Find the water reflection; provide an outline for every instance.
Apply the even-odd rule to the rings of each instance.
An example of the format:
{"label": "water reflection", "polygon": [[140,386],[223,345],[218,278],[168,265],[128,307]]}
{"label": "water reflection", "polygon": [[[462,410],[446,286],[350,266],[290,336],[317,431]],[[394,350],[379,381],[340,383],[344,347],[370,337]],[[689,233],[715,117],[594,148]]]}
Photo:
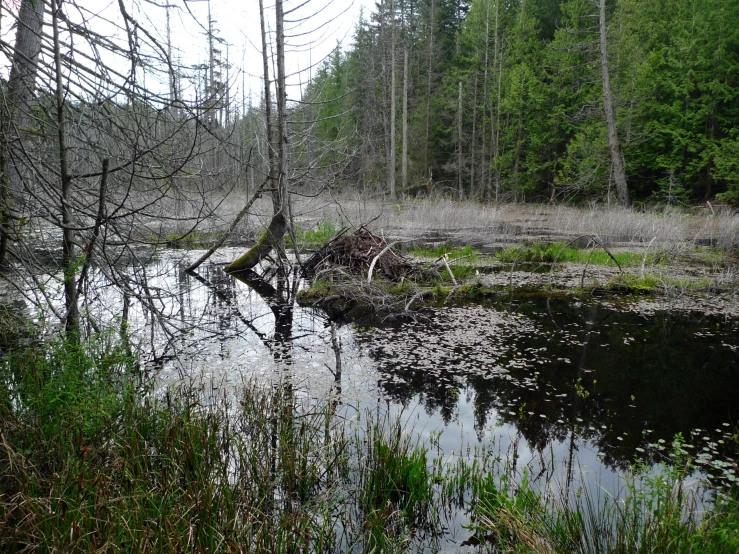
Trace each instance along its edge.
{"label": "water reflection", "polygon": [[299,283],[294,273],[228,275],[218,263],[200,267],[197,275],[186,275],[180,253],[168,258],[164,253],[150,270],[149,288],[157,293],[168,321],[178,324],[165,334],[154,315],[132,297],[105,301],[119,314],[122,305],[127,329],[140,348],[150,342],[152,355],[164,383],[194,377],[208,379],[218,387],[238,387],[244,378],[286,379],[310,396],[325,397],[333,392],[337,402],[375,404],[379,399],[422,415],[428,425],[449,430],[450,441],[475,443],[506,435],[507,446],[518,456],[555,459],[568,467],[568,471],[587,460],[594,472],[626,469],[638,459],[648,464],[663,460],[674,437],[680,433],[694,452],[704,452],[708,472],[714,460],[735,461],[737,441],[730,436],[737,415],[736,400],[739,389],[739,359],[735,343],[739,329],[735,321],[697,315],[658,313],[649,317],[618,310],[606,304],[568,298],[508,297],[483,305],[438,307],[426,321],[385,325],[366,321],[337,327],[322,312],[294,305]]}
{"label": "water reflection", "polygon": [[[725,424],[736,420],[739,385],[739,359],[730,345],[737,335],[737,322],[695,316],[659,314],[648,318],[570,299],[529,298],[524,301],[440,309],[428,325],[407,324],[365,332],[360,339],[378,368],[383,392],[401,404],[417,399],[429,413],[439,411],[447,422],[454,412],[460,389],[474,397],[474,427],[481,438],[492,416],[498,424],[512,424],[534,451],[540,452],[554,441],[568,445],[568,467],[572,469],[579,446],[586,442],[595,446],[607,467],[626,470],[637,458],[649,464],[663,459],[671,440],[679,433],[696,448],[713,441],[716,456],[730,459],[736,452],[736,442],[720,441],[728,430]],[[698,430],[711,430],[706,439],[690,437]]]}

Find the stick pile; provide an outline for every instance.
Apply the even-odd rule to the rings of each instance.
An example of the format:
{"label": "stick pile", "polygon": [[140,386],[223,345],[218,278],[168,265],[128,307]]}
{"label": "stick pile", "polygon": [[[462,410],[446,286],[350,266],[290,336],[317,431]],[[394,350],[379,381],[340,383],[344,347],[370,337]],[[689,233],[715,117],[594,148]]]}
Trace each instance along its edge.
{"label": "stick pile", "polygon": [[341,235],[328,242],[317,252],[303,264],[306,275],[310,277],[322,270],[331,267],[339,267],[347,269],[351,273],[366,275],[375,258],[379,255],[374,267],[374,272],[380,274],[383,278],[395,281],[406,275],[413,269],[413,265],[406,259],[400,256],[389,246],[384,239],[374,234],[364,227],[360,227],[354,233],[347,235]]}

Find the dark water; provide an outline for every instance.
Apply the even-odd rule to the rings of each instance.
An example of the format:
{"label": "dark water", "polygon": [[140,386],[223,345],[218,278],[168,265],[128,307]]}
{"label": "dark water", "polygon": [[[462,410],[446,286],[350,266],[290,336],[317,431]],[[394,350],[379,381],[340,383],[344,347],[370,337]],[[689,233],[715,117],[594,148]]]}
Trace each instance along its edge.
{"label": "dark water", "polygon": [[733,465],[737,442],[730,440],[739,411],[739,354],[736,348],[739,327],[736,321],[690,314],[658,313],[648,317],[570,298],[507,298],[483,305],[440,308],[428,323],[405,324],[358,333],[358,342],[365,346],[378,371],[378,382],[383,395],[398,403],[419,402],[427,413],[438,414],[446,424],[453,420],[463,394],[471,409],[472,427],[481,441],[491,426],[512,428],[532,452],[543,451],[555,444],[570,446],[567,456],[577,458],[581,450],[596,451],[599,463],[609,470],[625,470],[637,461],[648,463],[663,462],[676,435],[681,434],[688,447],[704,453],[704,466],[716,476],[726,477],[722,460]]}
{"label": "dark water", "polygon": [[[534,480],[557,477],[612,491],[618,489],[618,473],[637,462],[652,464],[667,461],[675,436],[681,436],[686,450],[692,450],[709,478],[718,482],[736,481],[737,440],[734,436],[739,410],[739,321],[668,311],[642,315],[602,301],[540,296],[506,297],[484,304],[438,306],[419,321],[391,324],[363,321],[340,324],[335,335],[341,343],[342,372],[336,373],[330,321],[322,311],[298,307],[293,300],[299,284],[272,280],[266,286],[234,279],[216,263],[201,267],[196,277],[181,271],[199,252],[162,252],[148,268],[149,289],[164,317],[160,318],[130,298],[129,328],[141,351],[148,355],[151,369],[164,385],[185,381],[205,383],[212,394],[228,394],[249,378],[275,382],[288,378],[305,395],[319,399],[336,394],[345,406],[374,407],[402,417],[410,432],[417,433],[438,456],[451,458],[473,446],[495,447],[519,468],[527,468]],[[119,318],[124,302],[115,289],[99,282],[99,299],[85,308],[102,320]],[[237,251],[223,250],[214,261],[232,260]]]}

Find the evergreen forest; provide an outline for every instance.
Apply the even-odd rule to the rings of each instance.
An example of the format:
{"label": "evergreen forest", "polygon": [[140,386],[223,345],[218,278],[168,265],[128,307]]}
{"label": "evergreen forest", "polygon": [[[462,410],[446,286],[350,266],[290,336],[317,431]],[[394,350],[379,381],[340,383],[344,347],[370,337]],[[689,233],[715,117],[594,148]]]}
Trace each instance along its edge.
{"label": "evergreen forest", "polygon": [[[323,163],[313,164],[339,177],[338,186],[374,185],[390,197],[438,194],[484,201],[690,203],[712,200],[739,203],[739,26],[739,2],[729,0],[382,0],[357,23],[351,47],[338,50],[315,71],[301,103],[316,144],[331,144],[330,148],[311,147],[311,155],[320,150]],[[625,180],[626,194],[618,193],[620,175]],[[609,115],[613,115],[613,129],[609,131]]]}

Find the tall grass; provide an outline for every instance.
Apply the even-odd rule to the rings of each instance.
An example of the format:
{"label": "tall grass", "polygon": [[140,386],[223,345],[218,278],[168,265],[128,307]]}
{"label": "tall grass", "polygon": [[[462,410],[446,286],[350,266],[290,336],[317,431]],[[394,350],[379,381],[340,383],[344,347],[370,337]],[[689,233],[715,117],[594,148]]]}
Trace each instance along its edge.
{"label": "tall grass", "polygon": [[573,497],[532,487],[525,475],[517,479],[507,463],[485,450],[446,463],[440,455],[432,458],[401,420],[343,407],[330,398],[320,402],[302,399],[288,382],[272,388],[248,383],[236,397],[206,403],[197,389],[183,387],[154,394],[139,376],[136,362],[109,341],[101,339],[77,345],[56,341],[8,354],[0,365],[0,551],[5,552],[381,552],[438,551],[449,510],[460,509],[470,514],[479,542],[478,551],[514,552],[736,552],[739,548],[739,510],[733,496],[720,496],[708,513],[701,513],[702,494],[686,485],[688,463],[658,474],[642,472],[627,478],[626,495],[603,503],[585,493]]}
{"label": "tall grass", "polygon": [[528,204],[506,204],[486,205],[471,201],[461,202],[443,199],[407,202],[401,211],[381,202],[347,196],[330,203],[321,198],[307,200],[295,209],[295,213],[302,212],[316,218],[338,218],[351,225],[368,224],[370,228],[404,236],[434,233],[446,234],[458,244],[485,242],[503,244],[528,240],[570,238],[574,236],[597,235],[608,245],[616,243],[644,246],[655,238],[654,246],[678,243],[690,248],[700,245],[711,245],[724,250],[739,250],[739,218],[730,210],[720,210],[713,213],[706,208],[672,210],[656,207],[651,210],[626,209],[601,205],[587,207]]}
{"label": "tall grass", "polygon": [[507,247],[496,252],[495,257],[498,261],[506,263],[545,263],[562,262],[589,263],[593,265],[616,265],[616,261],[621,266],[636,266],[644,261],[651,265],[662,260],[660,254],[647,254],[646,258],[638,252],[611,252],[599,247],[594,246],[586,249],[573,247],[564,242],[544,243],[537,241],[527,244]]}
{"label": "tall grass", "polygon": [[[636,467],[621,476],[622,490],[615,496],[599,488],[550,482],[547,487],[535,489],[530,482],[526,470],[520,480],[510,480],[510,472],[505,472],[496,479],[489,473],[475,480],[472,499],[474,527],[481,541],[494,545],[494,552],[583,553],[726,553],[739,551],[739,510],[737,492],[709,490],[701,479],[690,479],[692,463],[678,443],[673,458],[674,464],[655,471],[646,467]],[[706,512],[706,505],[712,503],[711,507]]]}
{"label": "tall grass", "polygon": [[[153,396],[137,380],[135,362],[107,346],[89,342],[81,346],[59,342],[9,355],[2,362],[0,477],[0,548],[2,552],[36,551],[218,552],[222,551],[269,552],[388,551],[391,546],[402,552],[429,501],[430,480],[423,451],[381,422],[362,419],[355,429],[337,415],[334,402],[314,403],[299,400],[289,384],[274,388],[246,385],[235,403],[225,399],[205,404],[197,390],[182,387]],[[372,438],[368,446],[357,437],[364,424]]]}

